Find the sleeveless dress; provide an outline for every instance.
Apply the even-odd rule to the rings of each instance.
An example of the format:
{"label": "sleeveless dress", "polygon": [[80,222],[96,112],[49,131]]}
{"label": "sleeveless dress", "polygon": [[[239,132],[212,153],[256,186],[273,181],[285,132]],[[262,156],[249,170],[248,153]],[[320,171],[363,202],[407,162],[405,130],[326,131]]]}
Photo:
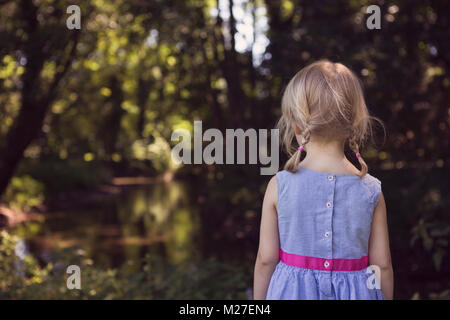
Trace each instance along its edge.
{"label": "sleeveless dress", "polygon": [[270,300],[381,300],[385,299],[378,285],[374,285],[374,274],[368,264],[368,246],[373,212],[381,193],[381,182],[367,173],[362,179],[358,175],[342,174],[333,174],[300,168],[296,173],[285,171],[278,172],[276,176],[278,187],[278,202],[277,209],[280,244],[280,259],[271,278],[266,298]]}

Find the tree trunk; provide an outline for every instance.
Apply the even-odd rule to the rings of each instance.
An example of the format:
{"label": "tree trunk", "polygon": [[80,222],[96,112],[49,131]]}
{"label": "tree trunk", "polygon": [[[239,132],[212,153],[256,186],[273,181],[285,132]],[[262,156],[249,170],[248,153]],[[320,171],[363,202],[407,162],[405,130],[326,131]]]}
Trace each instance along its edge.
{"label": "tree trunk", "polygon": [[117,151],[117,143],[121,126],[121,121],[124,111],[122,108],[122,104],[124,100],[124,96],[122,88],[120,83],[116,75],[113,75],[110,80],[110,89],[112,93],[109,99],[111,105],[111,109],[109,115],[105,118],[104,129],[104,145],[105,151],[107,156],[110,156]]}
{"label": "tree trunk", "polygon": [[[26,69],[21,78],[22,85],[21,94],[21,104],[19,113],[8,132],[0,154],[0,196],[4,193],[22,157],[25,150],[37,135],[42,126],[46,114],[56,95],[58,85],[68,70],[75,55],[77,45],[79,36],[79,31],[72,31],[72,38],[67,40],[66,46],[60,51],[60,55],[55,57],[58,64],[57,72],[49,85],[48,90],[43,92],[42,80],[40,76],[45,62],[52,54],[55,59],[54,52],[48,53],[41,49],[46,44],[36,39],[43,38],[38,34],[41,32],[37,17],[37,7],[30,1],[23,0],[20,5],[25,27],[24,28],[28,36],[27,41],[24,45],[23,51],[27,59]],[[68,48],[70,53],[66,54]]]}
{"label": "tree trunk", "polygon": [[138,136],[141,138],[145,137],[144,136],[144,131],[146,120],[146,116],[145,114],[146,110],[146,106],[148,99],[148,92],[150,88],[150,85],[149,80],[144,79],[142,73],[139,77],[138,81],[137,96],[137,104],[139,108],[139,115],[138,119],[137,128]]}
{"label": "tree trunk", "polygon": [[220,44],[223,46],[224,54],[224,58],[219,64],[223,75],[227,83],[227,97],[230,114],[230,125],[234,127],[240,127],[243,123],[243,116],[245,112],[246,100],[246,96],[242,88],[241,73],[241,67],[235,49],[236,21],[232,9],[233,5],[233,1],[229,0],[229,12],[230,16],[229,20],[230,38],[230,48],[227,48],[222,30],[223,26],[223,22],[220,13],[219,4],[217,0],[217,7],[219,11],[217,18],[216,27],[218,31]]}

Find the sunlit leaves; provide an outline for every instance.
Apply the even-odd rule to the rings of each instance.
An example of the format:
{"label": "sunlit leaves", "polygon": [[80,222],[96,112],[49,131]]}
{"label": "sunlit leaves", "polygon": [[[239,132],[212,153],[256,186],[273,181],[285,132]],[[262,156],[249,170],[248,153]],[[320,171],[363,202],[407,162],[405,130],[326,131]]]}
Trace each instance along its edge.
{"label": "sunlit leaves", "polygon": [[131,114],[138,114],[139,110],[139,107],[129,100],[127,100],[122,103],[122,108],[126,111]]}
{"label": "sunlit leaves", "polygon": [[100,67],[99,63],[93,60],[85,60],[84,63],[84,67],[92,71],[98,71]]}
{"label": "sunlit leaves", "polygon": [[162,76],[162,74],[161,69],[157,66],[155,66],[151,68],[151,73],[153,77],[157,80],[160,80]]}
{"label": "sunlit leaves", "polygon": [[175,83],[167,82],[164,89],[165,93],[169,95],[175,93],[176,89],[175,85],[173,84]]}
{"label": "sunlit leaves", "polygon": [[167,65],[170,67],[174,66],[176,64],[177,60],[174,56],[169,56],[166,61],[167,61]]}
{"label": "sunlit leaves", "polygon": [[94,160],[95,156],[94,154],[89,152],[90,153],[85,153],[83,156],[84,161],[89,162]]}
{"label": "sunlit leaves", "polygon": [[9,206],[15,209],[24,210],[29,210],[32,208],[42,204],[44,199],[44,186],[41,182],[37,181],[28,175],[17,177],[13,177],[9,186],[6,192],[4,199]]}
{"label": "sunlit leaves", "polygon": [[180,129],[188,130],[189,132],[193,132],[193,126],[192,122],[185,119],[183,119],[179,117],[173,117],[173,121],[172,130],[173,131]]}
{"label": "sunlit leaves", "polygon": [[106,97],[112,96],[111,95],[111,89],[106,87],[102,87],[100,90],[101,95],[105,96]]}
{"label": "sunlit leaves", "polygon": [[17,69],[17,64],[13,57],[9,55],[5,55],[7,56],[4,56],[1,62],[0,75],[0,79],[6,79],[14,74]]}
{"label": "sunlit leaves", "polygon": [[288,19],[293,13],[295,7],[293,1],[287,0],[283,0],[281,3],[281,15],[283,19]]}

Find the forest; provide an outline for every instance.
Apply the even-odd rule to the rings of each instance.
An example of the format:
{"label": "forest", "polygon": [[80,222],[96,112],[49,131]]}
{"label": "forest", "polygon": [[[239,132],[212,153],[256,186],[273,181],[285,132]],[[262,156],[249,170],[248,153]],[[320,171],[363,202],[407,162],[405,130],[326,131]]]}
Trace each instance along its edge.
{"label": "forest", "polygon": [[[177,128],[194,134],[194,121],[202,121],[203,131],[213,127],[225,135],[226,129],[273,129],[280,116],[282,91],[297,70],[321,58],[345,64],[360,77],[371,114],[383,121],[361,152],[368,165],[369,172],[380,179],[387,204],[396,299],[450,299],[449,243],[450,239],[449,154],[450,125],[450,12],[446,0],[89,0],[0,0],[0,299],[250,299],[264,192],[271,175],[260,175],[261,164],[174,163],[170,152],[177,143],[170,138]],[[66,267],[77,264],[82,269],[82,290],[68,290]],[[369,5],[380,7],[380,29],[368,29]],[[80,28],[68,28],[75,11],[66,10],[72,5],[79,7]],[[279,149],[279,170],[288,157]],[[357,165],[355,155],[348,151],[348,158]]]}

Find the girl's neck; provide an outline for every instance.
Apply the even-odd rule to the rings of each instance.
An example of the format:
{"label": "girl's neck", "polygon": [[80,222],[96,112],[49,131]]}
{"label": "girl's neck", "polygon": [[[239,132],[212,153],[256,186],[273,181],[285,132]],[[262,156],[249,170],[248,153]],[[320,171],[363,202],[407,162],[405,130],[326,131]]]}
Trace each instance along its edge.
{"label": "girl's neck", "polygon": [[344,141],[317,142],[312,139],[305,145],[306,152],[306,156],[303,161],[300,162],[300,168],[310,169],[310,170],[341,174],[358,174],[359,172],[357,168],[351,164],[344,154]]}

